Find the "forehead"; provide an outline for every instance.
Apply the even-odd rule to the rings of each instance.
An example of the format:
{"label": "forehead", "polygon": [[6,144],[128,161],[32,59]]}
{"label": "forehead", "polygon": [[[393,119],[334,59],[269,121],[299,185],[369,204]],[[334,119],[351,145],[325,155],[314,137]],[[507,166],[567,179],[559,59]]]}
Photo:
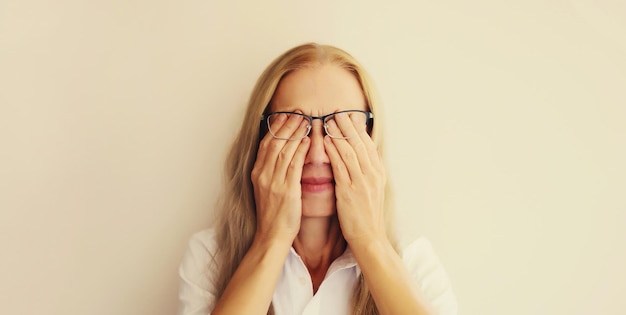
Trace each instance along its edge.
{"label": "forehead", "polygon": [[338,66],[327,64],[313,67],[309,67],[297,70],[284,77],[279,84],[270,104],[270,111],[300,111],[308,115],[319,116],[338,111],[350,109],[367,110],[365,97],[358,81],[354,74],[347,70]]}

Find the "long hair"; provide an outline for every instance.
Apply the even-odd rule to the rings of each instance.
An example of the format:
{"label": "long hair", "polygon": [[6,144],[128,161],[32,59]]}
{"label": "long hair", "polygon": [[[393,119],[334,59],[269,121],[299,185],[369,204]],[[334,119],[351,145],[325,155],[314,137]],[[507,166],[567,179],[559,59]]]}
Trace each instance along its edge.
{"label": "long hair", "polygon": [[[360,84],[369,108],[376,120],[371,130],[372,138],[382,157],[383,151],[382,122],[378,99],[376,95],[370,78],[361,65],[350,55],[344,51],[332,46],[309,43],[292,48],[273,61],[259,78],[251,94],[242,126],[228,154],[225,167],[223,191],[218,201],[216,227],[218,249],[212,263],[217,264],[216,284],[219,299],[252,243],[256,230],[256,207],[251,172],[255,162],[260,140],[260,118],[267,108],[280,81],[287,74],[302,68],[326,64],[336,65],[352,72]],[[352,303],[353,314],[375,315],[379,313],[362,275],[357,282]],[[385,219],[390,240],[395,243],[392,225],[392,201],[389,185],[387,180],[385,195]],[[268,314],[273,314],[273,309],[271,305]]]}

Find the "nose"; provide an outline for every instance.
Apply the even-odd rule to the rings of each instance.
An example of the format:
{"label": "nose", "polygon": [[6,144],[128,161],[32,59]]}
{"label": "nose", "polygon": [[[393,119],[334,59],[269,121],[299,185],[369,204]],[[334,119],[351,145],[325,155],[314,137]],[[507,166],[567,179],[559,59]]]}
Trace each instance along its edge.
{"label": "nose", "polygon": [[325,150],[323,141],[325,133],[323,126],[322,121],[314,120],[312,126],[309,136],[311,141],[309,149],[305,158],[305,164],[320,165],[326,164],[330,164],[330,160]]}

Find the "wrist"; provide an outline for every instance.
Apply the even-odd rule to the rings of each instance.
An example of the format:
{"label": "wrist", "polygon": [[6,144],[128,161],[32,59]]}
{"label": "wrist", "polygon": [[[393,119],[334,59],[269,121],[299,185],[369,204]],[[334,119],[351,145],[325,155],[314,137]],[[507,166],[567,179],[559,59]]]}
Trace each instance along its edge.
{"label": "wrist", "polygon": [[375,254],[376,252],[385,251],[389,249],[393,250],[393,247],[387,236],[364,235],[364,236],[352,238],[347,241],[351,249],[355,254],[359,253],[370,254]]}
{"label": "wrist", "polygon": [[269,246],[269,245],[274,246],[291,248],[295,235],[287,231],[268,231],[266,232],[257,230],[254,237],[253,241],[253,245],[255,244]]}

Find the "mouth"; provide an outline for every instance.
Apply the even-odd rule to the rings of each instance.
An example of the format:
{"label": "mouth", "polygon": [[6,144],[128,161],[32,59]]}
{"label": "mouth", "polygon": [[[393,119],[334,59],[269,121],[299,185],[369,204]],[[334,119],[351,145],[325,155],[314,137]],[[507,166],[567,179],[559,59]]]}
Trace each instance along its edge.
{"label": "mouth", "polygon": [[302,178],[301,182],[302,192],[317,193],[324,192],[334,190],[334,181],[332,177],[310,177],[306,178]]}

